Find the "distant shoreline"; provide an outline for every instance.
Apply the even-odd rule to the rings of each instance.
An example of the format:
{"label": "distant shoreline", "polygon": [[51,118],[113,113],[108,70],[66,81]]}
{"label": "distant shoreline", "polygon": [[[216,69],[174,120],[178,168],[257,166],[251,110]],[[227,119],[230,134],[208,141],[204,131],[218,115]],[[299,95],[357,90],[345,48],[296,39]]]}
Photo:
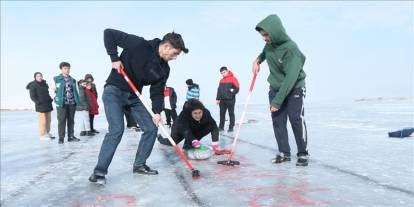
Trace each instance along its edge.
{"label": "distant shoreline", "polygon": [[372,101],[395,101],[410,100],[414,100],[414,97],[378,97],[374,98],[364,98],[356,99],[353,101],[357,102]]}
{"label": "distant shoreline", "polygon": [[30,109],[26,108],[28,109],[0,109],[1,112],[15,112],[20,111],[24,112],[29,111],[34,111],[34,109]]}

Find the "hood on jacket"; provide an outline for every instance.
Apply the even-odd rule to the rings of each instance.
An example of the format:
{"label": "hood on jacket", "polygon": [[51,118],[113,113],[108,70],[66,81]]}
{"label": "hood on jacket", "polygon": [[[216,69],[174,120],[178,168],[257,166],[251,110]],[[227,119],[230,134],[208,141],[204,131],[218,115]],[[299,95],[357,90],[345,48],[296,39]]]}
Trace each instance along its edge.
{"label": "hood on jacket", "polygon": [[94,79],[92,75],[90,74],[86,74],[84,78],[84,80],[86,80],[90,78],[90,80],[91,78],[93,83]]}
{"label": "hood on jacket", "polygon": [[187,118],[192,118],[191,114],[193,110],[199,109],[203,110],[204,113],[205,109],[205,108],[201,101],[200,101],[196,99],[190,99],[184,103],[183,110],[186,115]]}
{"label": "hood on jacket", "polygon": [[232,84],[236,87],[239,87],[240,86],[239,83],[232,72],[229,70],[226,76],[221,79],[219,83],[234,83]]}
{"label": "hood on jacket", "polygon": [[46,81],[44,80],[40,81],[42,82],[38,82],[35,80],[30,82],[29,82],[26,87],[27,91],[28,90],[33,86],[31,85],[38,84],[46,84]]}
{"label": "hood on jacket", "polygon": [[190,89],[195,88],[199,88],[199,85],[195,83],[194,83],[188,88]]}
{"label": "hood on jacket", "polygon": [[228,70],[228,75],[227,73],[226,77],[233,77],[235,75],[231,72],[233,71]]}
{"label": "hood on jacket", "polygon": [[280,19],[277,15],[273,14],[268,16],[260,22],[257,25],[255,29],[258,31],[263,30],[269,34],[272,40],[271,46],[278,46],[290,40],[290,37],[287,35],[285,30]]}

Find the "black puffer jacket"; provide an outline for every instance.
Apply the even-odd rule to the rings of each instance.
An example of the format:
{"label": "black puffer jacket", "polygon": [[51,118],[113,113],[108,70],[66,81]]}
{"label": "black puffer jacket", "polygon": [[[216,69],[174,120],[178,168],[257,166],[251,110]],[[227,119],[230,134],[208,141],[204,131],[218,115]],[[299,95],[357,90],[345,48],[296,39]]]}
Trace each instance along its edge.
{"label": "black puffer jacket", "polygon": [[45,80],[41,81],[42,82],[34,81],[30,82],[26,87],[26,89],[28,89],[30,93],[30,97],[35,104],[35,108],[36,112],[49,112],[53,110],[52,104],[53,100],[50,96],[49,93],[48,89],[49,87]]}
{"label": "black puffer jacket", "polygon": [[[183,109],[177,118],[173,123],[172,129],[172,134],[181,134],[190,130],[192,134],[183,134],[187,139],[194,140],[193,134],[197,134],[199,131],[203,130],[208,129],[212,131],[216,130],[218,132],[218,127],[209,110],[204,107],[198,100],[192,99],[184,103]],[[197,121],[192,118],[192,111],[196,109],[202,109],[203,115],[200,121]],[[217,134],[213,134],[212,139],[213,142],[218,141],[219,139],[218,133]]]}

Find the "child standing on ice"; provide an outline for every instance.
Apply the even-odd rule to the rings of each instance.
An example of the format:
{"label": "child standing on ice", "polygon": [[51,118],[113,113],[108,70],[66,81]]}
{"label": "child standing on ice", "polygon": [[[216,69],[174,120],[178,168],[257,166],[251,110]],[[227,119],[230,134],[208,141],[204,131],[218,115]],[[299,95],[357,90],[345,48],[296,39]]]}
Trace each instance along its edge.
{"label": "child standing on ice", "polygon": [[94,129],[94,124],[93,126],[95,114],[96,115],[99,114],[99,106],[97,100],[96,91],[96,87],[94,91],[94,84],[89,81],[88,80],[85,91],[86,93],[89,97],[91,101],[91,107],[89,111],[90,129],[91,132],[95,134],[99,133],[98,131]]}
{"label": "child standing on ice", "polygon": [[[98,113],[98,102],[97,104],[98,95],[95,83],[93,83],[94,81],[94,79],[92,75],[90,74],[86,74],[84,80],[89,82],[87,83],[89,83],[86,91],[91,98],[92,100],[92,108],[89,114],[90,123],[91,131],[96,134],[100,132],[94,129],[94,118]],[[89,85],[90,83],[90,87]],[[95,104],[96,102],[96,106]]]}
{"label": "child standing on ice", "polygon": [[77,113],[76,113],[79,118],[79,120],[81,128],[80,136],[93,136],[94,134],[91,130],[90,126],[89,117],[89,109],[90,111],[92,105],[92,101],[89,95],[87,94],[86,89],[88,82],[84,80],[80,80],[78,83],[79,91],[79,96],[80,102],[77,106],[76,109]]}

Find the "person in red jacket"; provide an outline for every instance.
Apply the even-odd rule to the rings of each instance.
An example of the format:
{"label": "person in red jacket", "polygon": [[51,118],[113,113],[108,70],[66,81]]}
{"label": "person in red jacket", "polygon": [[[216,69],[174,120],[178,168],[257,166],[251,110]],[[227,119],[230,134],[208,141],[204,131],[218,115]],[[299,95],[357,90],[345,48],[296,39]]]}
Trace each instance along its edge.
{"label": "person in red jacket", "polygon": [[220,72],[223,77],[220,81],[217,93],[216,101],[220,108],[220,117],[219,130],[222,131],[224,130],[225,116],[227,110],[229,111],[230,121],[228,132],[233,132],[234,124],[235,126],[235,121],[234,108],[236,100],[235,96],[239,91],[239,83],[237,79],[230,70],[226,69],[228,68],[224,66],[220,68]]}
{"label": "person in red jacket", "polygon": [[[88,82],[86,86],[86,90],[85,90],[87,94],[90,98],[92,105],[91,103],[91,107],[89,111],[89,117],[93,117],[98,114],[99,114],[99,106],[97,101],[97,97],[95,94],[94,89],[93,91],[93,86],[91,82]],[[100,133],[95,130],[93,130],[93,119],[92,119],[91,131],[93,133]]]}

